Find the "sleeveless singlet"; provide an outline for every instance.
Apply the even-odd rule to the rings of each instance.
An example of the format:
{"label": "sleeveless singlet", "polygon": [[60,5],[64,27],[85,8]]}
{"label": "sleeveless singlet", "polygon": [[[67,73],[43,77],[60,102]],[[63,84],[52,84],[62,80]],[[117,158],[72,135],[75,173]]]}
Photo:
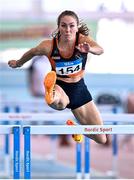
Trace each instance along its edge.
{"label": "sleeveless singlet", "polygon": [[76,37],[76,43],[75,41],[74,51],[71,57],[69,58],[65,58],[61,55],[57,46],[57,40],[55,37],[53,40],[53,46],[52,51],[50,57],[50,62],[52,66],[52,70],[56,71],[57,77],[67,78],[72,77],[76,77],[81,74],[82,74],[85,69],[85,67],[87,59],[87,53],[82,53],[77,49],[75,47],[76,46],[78,45],[79,35],[77,32]]}

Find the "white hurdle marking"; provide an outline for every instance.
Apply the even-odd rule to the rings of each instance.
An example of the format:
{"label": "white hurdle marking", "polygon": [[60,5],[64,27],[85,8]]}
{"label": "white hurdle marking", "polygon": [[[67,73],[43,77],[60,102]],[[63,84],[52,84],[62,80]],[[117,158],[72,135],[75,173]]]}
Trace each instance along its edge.
{"label": "white hurdle marking", "polygon": [[[12,132],[13,125],[0,125],[0,134],[3,134],[1,135],[6,134],[11,134]],[[15,127],[15,126],[14,125],[14,127]]]}
{"label": "white hurdle marking", "polygon": [[40,125],[36,126],[29,126],[31,130],[30,131],[31,134],[134,134],[134,125],[80,125],[76,126],[58,125]]}
{"label": "white hurdle marking", "polygon": [[[74,119],[74,117],[72,113],[70,112],[58,112],[54,113],[0,113],[0,121],[6,120],[9,121],[13,120],[14,121],[45,121],[45,120],[49,121],[64,121],[68,119]],[[104,122],[115,122],[134,123],[134,114],[120,113],[116,114],[110,113],[102,113],[101,115]]]}

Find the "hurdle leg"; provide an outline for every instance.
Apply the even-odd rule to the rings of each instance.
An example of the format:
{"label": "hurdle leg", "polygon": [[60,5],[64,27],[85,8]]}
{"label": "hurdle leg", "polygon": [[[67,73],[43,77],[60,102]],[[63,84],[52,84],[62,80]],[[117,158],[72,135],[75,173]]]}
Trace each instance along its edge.
{"label": "hurdle leg", "polygon": [[[117,166],[118,158],[117,160],[118,156],[118,143],[117,134],[114,134],[112,139],[112,143],[113,157],[113,162],[112,171],[114,176],[117,176],[118,172],[117,174],[118,170],[117,171],[118,168],[118,164]],[[114,124],[116,124],[115,122]]]}
{"label": "hurdle leg", "polygon": [[[9,144],[10,136],[11,135],[7,134],[5,136],[5,165],[4,163],[5,167],[5,172],[8,178],[9,176],[10,178],[10,172],[11,174],[10,169],[10,157]],[[5,113],[9,113],[10,109],[8,106],[5,106],[3,110]],[[10,123],[8,121],[4,121],[4,124],[7,125]]]}
{"label": "hurdle leg", "polygon": [[[20,107],[18,106],[17,105],[14,109],[16,113],[20,113]],[[20,125],[20,121],[16,121],[15,123],[16,125]]]}
{"label": "hurdle leg", "polygon": [[31,179],[31,146],[30,131],[30,127],[25,127],[23,128],[24,140],[24,179]]}
{"label": "hurdle leg", "polygon": [[82,143],[76,143],[76,178],[78,179],[82,179],[82,168],[81,167],[82,159],[81,155],[82,157],[82,151],[81,153],[82,149]]}
{"label": "hurdle leg", "polygon": [[[118,170],[118,163],[117,165],[118,159],[118,138],[117,134],[113,134],[112,140],[112,144],[113,156],[113,164],[112,171],[114,176],[117,176],[118,172],[117,168]],[[116,114],[118,113],[118,110],[116,106],[113,108],[113,113]],[[118,123],[117,122],[113,122],[113,125],[117,125]]]}
{"label": "hurdle leg", "polygon": [[90,145],[90,139],[87,137],[85,137],[85,142],[84,147],[85,145],[84,149],[84,153],[85,157],[83,158],[85,158],[84,169],[84,179],[90,179],[90,151],[89,153]]}
{"label": "hurdle leg", "polygon": [[10,167],[11,169],[10,164],[10,158],[9,145],[9,138],[10,138],[9,134],[6,134],[5,137],[5,172],[8,178],[9,176],[10,178]]}
{"label": "hurdle leg", "polygon": [[13,150],[13,154],[14,158],[12,159],[14,159],[13,164],[13,178],[16,179],[20,179],[20,127],[13,127],[13,135],[14,139],[13,144],[14,142]]}
{"label": "hurdle leg", "polygon": [[48,157],[49,160],[56,161],[57,157],[57,135],[50,135],[50,139],[51,143],[50,141],[51,148],[50,146],[51,150],[50,148],[50,153]]}

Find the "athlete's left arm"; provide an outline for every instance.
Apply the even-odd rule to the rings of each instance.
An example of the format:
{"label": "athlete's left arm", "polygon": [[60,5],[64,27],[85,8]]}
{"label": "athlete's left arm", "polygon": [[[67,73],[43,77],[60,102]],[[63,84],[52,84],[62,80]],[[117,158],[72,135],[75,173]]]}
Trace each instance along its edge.
{"label": "athlete's left arm", "polygon": [[96,55],[100,55],[104,52],[103,48],[99,45],[96,43],[98,42],[96,42],[89,36],[84,36],[82,35],[79,40],[79,43],[77,48],[82,52],[87,53],[91,53]]}

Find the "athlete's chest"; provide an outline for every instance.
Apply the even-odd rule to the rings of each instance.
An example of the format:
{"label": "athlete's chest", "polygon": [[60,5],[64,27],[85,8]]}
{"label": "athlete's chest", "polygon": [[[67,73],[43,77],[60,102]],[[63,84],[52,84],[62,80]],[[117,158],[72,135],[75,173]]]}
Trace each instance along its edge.
{"label": "athlete's chest", "polygon": [[87,60],[87,55],[83,55],[76,47],[78,44],[78,37],[77,37],[75,42],[72,43],[72,45],[65,46],[65,43],[64,46],[59,45],[57,39],[54,39],[53,51],[52,52],[51,56],[57,75],[63,76],[64,75],[71,75],[76,74],[83,70],[85,66],[86,58]]}
{"label": "athlete's chest", "polygon": [[81,55],[82,54],[77,51],[79,50],[75,50],[69,54],[61,54],[61,51],[60,53],[58,48],[57,53],[55,50],[55,54],[54,52],[52,59],[53,58],[55,62],[55,66],[57,74],[61,75],[65,75],[74,74],[82,70],[83,60],[83,56]]}
{"label": "athlete's chest", "polygon": [[67,48],[65,49],[66,48],[62,49],[60,47],[59,52],[59,53],[61,56],[62,57],[68,59],[66,58],[70,59],[68,58],[72,57],[74,50],[74,49]]}

